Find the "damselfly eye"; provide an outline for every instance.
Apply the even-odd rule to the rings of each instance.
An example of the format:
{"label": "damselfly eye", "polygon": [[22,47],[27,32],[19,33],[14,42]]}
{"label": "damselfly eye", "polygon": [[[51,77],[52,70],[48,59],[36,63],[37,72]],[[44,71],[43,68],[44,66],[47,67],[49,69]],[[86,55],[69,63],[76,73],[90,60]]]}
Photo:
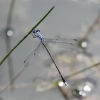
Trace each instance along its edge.
{"label": "damselfly eye", "polygon": [[36,30],[33,30],[33,33],[36,33]]}

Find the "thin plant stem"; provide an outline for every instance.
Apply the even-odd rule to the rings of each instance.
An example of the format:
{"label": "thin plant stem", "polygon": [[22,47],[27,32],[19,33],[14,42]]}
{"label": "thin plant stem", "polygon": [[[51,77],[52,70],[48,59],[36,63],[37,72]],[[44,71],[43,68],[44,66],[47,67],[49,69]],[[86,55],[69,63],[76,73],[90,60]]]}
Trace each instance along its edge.
{"label": "thin plant stem", "polygon": [[[8,84],[1,88],[3,89],[0,90],[0,95],[2,93],[9,88],[12,83],[13,82],[22,74],[25,69],[26,69],[27,65],[25,66],[23,66],[23,67],[20,71]],[[67,79],[72,77],[76,75],[86,71],[90,69],[98,66],[99,64],[100,66],[100,62],[96,63],[92,65],[81,70],[73,73],[69,75],[68,75],[65,77],[63,78]],[[61,79],[57,81],[52,83],[52,84],[47,85],[46,87],[40,88],[38,89],[41,91],[42,91],[53,88],[54,87],[57,85],[58,85],[58,84],[61,80]]]}
{"label": "thin plant stem", "polygon": [[[92,68],[97,67],[98,67],[99,64],[100,66],[100,62],[99,62],[97,63],[96,63],[83,69],[79,71],[77,71],[68,75],[65,77],[63,78],[66,79],[67,79],[79,74],[83,72],[87,71]],[[41,85],[36,87],[35,85],[36,89],[36,90],[40,91],[43,92],[41,91],[46,91],[47,90],[55,87],[59,85],[57,84],[62,80],[60,79],[56,81],[50,83],[44,87],[41,87]]]}
{"label": "thin plant stem", "polygon": [[[63,78],[66,79],[67,79],[79,74],[83,72],[87,71],[92,68],[97,67],[98,67],[99,64],[100,66],[100,62],[96,63],[81,70],[75,72],[66,76],[66,77]],[[43,91],[56,87],[61,80],[62,79],[57,80],[59,81],[53,82],[44,87],[38,86],[37,89],[39,91]]]}
{"label": "thin plant stem", "polygon": [[20,40],[17,44],[18,45],[15,45],[11,51],[4,57],[0,63],[0,67],[2,64],[13,51],[24,41],[22,40],[25,40],[29,34],[31,34],[32,31],[43,21],[54,8],[56,6],[53,6],[46,14],[34,27],[27,33],[28,34],[24,36],[23,39]]}
{"label": "thin plant stem", "polygon": [[12,0],[10,6],[9,13],[8,11],[7,23],[6,29],[9,29],[12,21],[12,14],[14,9],[15,1],[17,0]]}
{"label": "thin plant stem", "polygon": [[81,45],[81,44],[85,39],[86,41],[86,39],[91,32],[92,32],[94,28],[98,23],[99,17],[100,19],[100,14],[99,14],[95,21],[93,23],[86,32],[85,34],[79,42],[79,45]]}
{"label": "thin plant stem", "polygon": [[[6,50],[8,53],[11,49],[10,45],[11,39],[7,34],[7,32],[10,28],[11,30],[12,17],[14,9],[15,3],[16,0],[12,0],[10,6],[7,18],[6,26],[5,33],[5,38],[6,46]],[[8,65],[9,75],[10,81],[13,77],[14,71],[13,72],[13,67],[12,56],[10,55],[7,60]]]}
{"label": "thin plant stem", "polygon": [[[88,70],[94,67],[98,67],[96,66],[100,65],[100,62],[96,63],[92,65],[81,70],[73,73],[65,77],[65,79],[71,78],[72,77],[83,72]],[[60,79],[57,83],[60,81],[61,81]]]}
{"label": "thin plant stem", "polygon": [[23,73],[27,66],[23,66],[23,67],[15,77],[6,85],[0,90],[0,95],[2,93],[9,88],[12,83]]}
{"label": "thin plant stem", "polygon": [[[81,70],[75,72],[66,76],[65,78],[64,76],[64,79],[68,79],[83,72],[87,71],[92,68],[97,67],[98,67],[99,64],[100,66],[100,62],[99,62],[97,63],[96,63]],[[37,88],[38,91],[44,91],[52,88],[57,86],[58,84],[61,80],[60,78],[58,81],[51,83],[46,86],[42,88],[43,87],[39,86]]]}

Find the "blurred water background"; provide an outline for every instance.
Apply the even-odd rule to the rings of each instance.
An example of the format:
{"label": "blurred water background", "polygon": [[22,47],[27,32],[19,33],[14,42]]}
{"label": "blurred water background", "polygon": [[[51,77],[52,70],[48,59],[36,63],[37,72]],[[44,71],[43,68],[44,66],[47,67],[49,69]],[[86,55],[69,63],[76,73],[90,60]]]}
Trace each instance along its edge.
{"label": "blurred water background", "polygon": [[[91,34],[87,36],[85,41],[82,41],[87,43],[87,45],[86,49],[81,48],[80,44],[76,49],[77,53],[70,53],[65,51],[67,50],[64,50],[48,45],[48,47],[50,51],[61,71],[64,76],[65,76],[80,69],[84,68],[93,64],[99,61],[100,57],[99,55],[100,53],[100,46],[99,48],[100,42],[100,18],[98,17],[100,13],[100,0],[0,0],[0,62],[8,52],[26,35],[29,31],[46,13],[53,6],[55,6],[54,10],[50,13],[48,17],[36,28],[40,29],[43,36],[49,38],[70,38],[74,39],[75,38],[79,40],[80,41],[85,34],[89,28],[95,21],[96,19],[98,20],[96,24],[92,27],[92,31],[90,31]],[[63,100],[65,99],[62,94],[57,87],[43,91],[40,92],[37,88],[41,81],[45,84],[50,83],[54,80],[56,80],[60,78],[57,71],[54,67],[50,58],[46,52],[47,51],[43,50],[42,57],[34,62],[33,63],[33,64],[28,67],[22,74],[12,85],[13,88],[8,89],[3,93],[0,96],[0,100],[40,100],[38,99],[45,100],[55,100],[53,99]],[[33,38],[30,34],[16,49],[0,67],[0,88],[8,83],[20,70],[23,66],[23,62],[30,53],[35,49],[39,42],[37,39],[33,39]],[[72,87],[75,81],[72,80],[78,79],[82,81],[82,79],[89,77],[90,80],[93,80],[94,85],[95,89],[93,91],[95,90],[92,95],[95,97],[91,99],[87,96],[88,100],[99,100],[100,99],[98,95],[99,95],[100,91],[99,89],[100,85],[99,86],[100,80],[99,67],[92,70],[90,70],[75,77],[68,80]],[[14,1],[13,10],[11,14],[10,19],[9,25],[7,25],[7,20],[10,6],[12,1]],[[8,36],[7,34],[8,30],[9,30],[13,31],[12,36]],[[73,98],[72,100],[86,100],[86,98],[79,98],[75,99]],[[70,100],[72,99],[68,98],[70,99],[66,98],[66,100]],[[71,58],[74,56],[74,59]]]}

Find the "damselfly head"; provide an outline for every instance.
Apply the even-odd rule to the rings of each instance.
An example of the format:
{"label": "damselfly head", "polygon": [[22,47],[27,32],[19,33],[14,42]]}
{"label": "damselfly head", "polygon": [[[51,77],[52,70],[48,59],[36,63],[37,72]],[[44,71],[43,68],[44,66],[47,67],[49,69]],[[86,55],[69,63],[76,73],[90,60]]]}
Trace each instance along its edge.
{"label": "damselfly head", "polygon": [[40,31],[38,28],[37,30],[33,30],[33,33],[41,32]]}
{"label": "damselfly head", "polygon": [[36,38],[37,37],[37,33],[41,32],[40,31],[38,28],[37,30],[33,30],[34,35],[33,38]]}
{"label": "damselfly head", "polygon": [[38,31],[34,30],[33,29],[33,33],[36,33]]}
{"label": "damselfly head", "polygon": [[35,38],[37,37],[37,30],[33,30],[33,33],[35,34],[32,34],[34,39]]}

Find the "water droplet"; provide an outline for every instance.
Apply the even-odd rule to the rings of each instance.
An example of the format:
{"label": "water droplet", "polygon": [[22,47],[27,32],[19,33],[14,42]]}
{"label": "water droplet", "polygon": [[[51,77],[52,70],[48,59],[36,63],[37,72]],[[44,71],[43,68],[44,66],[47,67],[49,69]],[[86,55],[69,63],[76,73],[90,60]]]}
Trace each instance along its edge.
{"label": "water droplet", "polygon": [[59,82],[58,86],[59,85],[61,87],[65,84],[63,82]]}
{"label": "water droplet", "polygon": [[12,30],[8,30],[7,33],[8,36],[12,36],[13,35],[13,31]]}
{"label": "water droplet", "polygon": [[87,42],[82,42],[81,46],[84,48],[87,47]]}

